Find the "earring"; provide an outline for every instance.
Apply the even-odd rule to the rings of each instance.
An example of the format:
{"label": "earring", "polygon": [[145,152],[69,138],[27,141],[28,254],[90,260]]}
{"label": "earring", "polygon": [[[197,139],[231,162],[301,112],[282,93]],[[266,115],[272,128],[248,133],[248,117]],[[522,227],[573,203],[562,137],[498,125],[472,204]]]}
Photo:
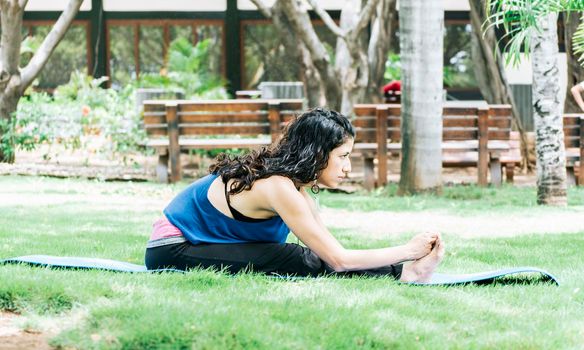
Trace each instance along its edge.
{"label": "earring", "polygon": [[317,183],[317,180],[314,180],[314,182],[310,189],[312,193],[317,194],[320,192],[320,188]]}

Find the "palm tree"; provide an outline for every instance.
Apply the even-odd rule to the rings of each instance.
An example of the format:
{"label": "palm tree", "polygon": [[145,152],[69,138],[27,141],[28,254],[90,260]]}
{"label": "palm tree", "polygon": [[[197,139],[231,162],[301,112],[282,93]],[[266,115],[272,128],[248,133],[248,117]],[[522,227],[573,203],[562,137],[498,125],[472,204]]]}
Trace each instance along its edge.
{"label": "palm tree", "polygon": [[442,130],[443,52],[444,13],[442,1],[409,0],[399,2],[400,43],[402,71],[402,156],[399,192],[403,194],[431,191],[440,191],[442,162],[441,152]]}
{"label": "palm tree", "polygon": [[[537,200],[538,204],[559,205],[566,205],[567,201],[566,187],[567,185],[566,176],[564,139],[562,121],[562,107],[559,97],[559,74],[557,58],[558,49],[557,34],[557,13],[574,10],[577,4],[584,7],[583,1],[561,1],[557,0],[541,1],[535,6],[531,0],[486,0],[487,11],[492,11],[489,17],[490,25],[501,26],[505,29],[506,33],[503,39],[509,39],[506,48],[509,54],[507,59],[516,63],[521,59],[522,48],[526,55],[532,54],[533,85],[532,86],[534,121],[536,137]],[[582,52],[584,41],[575,44],[575,52]],[[577,32],[583,30],[579,28]]]}
{"label": "palm tree", "polygon": [[533,80],[532,87],[534,124],[535,130],[537,182],[537,204],[561,205],[565,206],[567,202],[566,188],[567,184],[563,128],[562,121],[562,106],[559,95],[560,90],[559,81],[558,56],[557,25],[557,14],[552,13],[538,18],[538,25],[541,30],[533,34],[531,43]]}

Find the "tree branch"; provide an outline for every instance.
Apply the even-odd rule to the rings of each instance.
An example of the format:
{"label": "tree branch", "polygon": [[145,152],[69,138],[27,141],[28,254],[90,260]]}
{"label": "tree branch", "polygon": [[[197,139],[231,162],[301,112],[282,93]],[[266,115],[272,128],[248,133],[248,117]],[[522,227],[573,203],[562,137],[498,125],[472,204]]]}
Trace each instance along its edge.
{"label": "tree branch", "polygon": [[325,10],[320,7],[316,1],[312,0],[306,0],[310,5],[323,21],[326,26],[337,36],[341,38],[345,39],[346,33],[339,27]]}
{"label": "tree branch", "polygon": [[66,33],[78,12],[83,0],[70,0],[66,8],[62,13],[45,39],[26,67],[22,70],[21,91],[24,91],[32,82],[44,66],[57,45]]}
{"label": "tree branch", "polygon": [[326,49],[316,34],[313,27],[308,13],[301,11],[294,0],[278,0],[282,2],[282,9],[287,15],[290,25],[305,44],[311,53],[313,61],[330,62]]}
{"label": "tree branch", "polygon": [[396,0],[385,0],[378,3],[376,16],[371,27],[371,33],[368,45],[368,61],[370,69],[369,76],[368,92],[366,93],[365,102],[381,102],[381,95],[379,92],[384,80],[385,64],[388,52],[393,40],[392,30],[396,20]]}
{"label": "tree branch", "polygon": [[375,11],[377,4],[380,0],[368,0],[368,1],[361,11],[361,15],[357,24],[352,30],[352,36],[356,38],[359,34],[368,24],[372,16]]}
{"label": "tree branch", "polygon": [[272,18],[273,15],[272,12],[262,0],[250,0],[266,18]]}
{"label": "tree branch", "polygon": [[317,70],[324,84],[324,90],[327,96],[327,101],[334,109],[337,102],[332,100],[332,97],[341,95],[340,87],[340,83],[338,75],[330,64],[330,58],[323,44],[317,36],[309,16],[307,12],[301,10],[295,0],[278,0],[283,11],[287,17],[291,27],[305,45],[311,56],[314,66]]}

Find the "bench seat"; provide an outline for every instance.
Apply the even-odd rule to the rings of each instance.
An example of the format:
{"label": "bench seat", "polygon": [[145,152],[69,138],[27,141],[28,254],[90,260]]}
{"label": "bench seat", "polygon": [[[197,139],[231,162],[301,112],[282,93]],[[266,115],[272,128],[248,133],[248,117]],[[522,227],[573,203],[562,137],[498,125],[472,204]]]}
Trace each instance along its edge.
{"label": "bench seat", "polygon": [[[267,146],[271,144],[271,139],[266,138],[243,139],[239,138],[225,139],[221,138],[213,139],[197,139],[179,138],[179,144],[182,149],[202,149],[233,148],[249,148]],[[153,139],[147,141],[146,146],[162,150],[167,151],[170,143],[168,139]]]}

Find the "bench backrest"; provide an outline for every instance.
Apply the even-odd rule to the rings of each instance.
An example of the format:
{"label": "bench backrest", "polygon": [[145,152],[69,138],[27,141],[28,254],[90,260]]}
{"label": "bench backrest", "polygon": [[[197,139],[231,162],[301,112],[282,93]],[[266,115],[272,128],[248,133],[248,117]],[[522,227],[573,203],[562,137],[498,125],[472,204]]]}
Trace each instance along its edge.
{"label": "bench backrest", "polygon": [[250,136],[270,136],[274,141],[280,135],[282,126],[285,120],[289,120],[303,111],[303,100],[240,100],[178,101],[149,100],[144,102],[144,126],[148,136],[167,136],[175,124],[179,136],[211,136],[231,137],[235,135]]}
{"label": "bench backrest", "polygon": [[[356,104],[354,109],[355,115],[353,123],[357,130],[356,143],[376,143],[378,128],[383,123],[378,118],[387,118],[387,139],[391,142],[401,142],[401,106],[396,104]],[[482,112],[480,107],[468,107],[448,106],[443,108],[443,141],[456,141],[479,140],[479,117]],[[488,140],[510,140],[512,116],[510,105],[489,105],[487,122],[488,132]]]}
{"label": "bench backrest", "polygon": [[575,148],[580,148],[584,141],[584,119],[581,114],[564,114],[563,119],[564,141],[566,149]]}

